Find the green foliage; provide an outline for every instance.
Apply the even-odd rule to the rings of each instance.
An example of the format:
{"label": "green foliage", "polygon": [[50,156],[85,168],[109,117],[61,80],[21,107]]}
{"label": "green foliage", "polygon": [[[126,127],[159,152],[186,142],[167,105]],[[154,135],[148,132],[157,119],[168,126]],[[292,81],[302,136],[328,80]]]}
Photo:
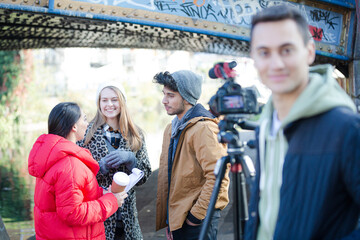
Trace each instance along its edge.
{"label": "green foliage", "polygon": [[23,93],[20,85],[23,79],[23,62],[19,51],[1,51],[0,56],[0,142],[0,215],[7,221],[23,220],[31,218],[31,201],[29,196],[28,187],[25,187],[26,183],[23,177],[24,174],[19,170],[18,163],[14,159],[25,154],[22,151],[23,137],[20,131],[21,113],[21,97]]}
{"label": "green foliage", "polygon": [[9,96],[13,93],[19,82],[19,75],[21,71],[20,65],[19,52],[17,51],[2,51],[0,54],[0,96],[3,103],[3,97]]}
{"label": "green foliage", "polygon": [[20,81],[20,76],[22,71],[21,64],[20,55],[18,51],[2,51],[0,54],[0,121],[0,146],[1,154],[6,154],[8,149],[14,149],[18,146],[20,142],[19,129],[20,118],[19,103],[19,96],[20,92],[16,91]]}

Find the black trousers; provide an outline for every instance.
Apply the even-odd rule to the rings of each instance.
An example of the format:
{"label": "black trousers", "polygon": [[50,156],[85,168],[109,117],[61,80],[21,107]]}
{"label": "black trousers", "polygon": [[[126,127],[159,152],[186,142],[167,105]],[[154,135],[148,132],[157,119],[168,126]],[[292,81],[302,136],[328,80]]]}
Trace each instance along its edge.
{"label": "black trousers", "polygon": [[116,223],[115,235],[114,240],[125,240],[125,236],[124,225],[122,221],[121,220],[117,220]]}
{"label": "black trousers", "polygon": [[[193,226],[187,225],[186,220],[181,228],[172,232],[173,238],[175,240],[198,240],[202,226],[202,224],[198,226]],[[217,238],[218,227],[220,216],[220,210],[215,210],[213,215],[211,219],[209,228],[205,238],[207,240],[216,240]]]}

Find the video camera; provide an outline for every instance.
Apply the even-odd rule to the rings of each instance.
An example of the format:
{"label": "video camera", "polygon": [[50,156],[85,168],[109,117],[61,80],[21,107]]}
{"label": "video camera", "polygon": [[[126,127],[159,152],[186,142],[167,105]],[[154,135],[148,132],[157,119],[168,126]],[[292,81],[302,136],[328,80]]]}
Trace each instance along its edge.
{"label": "video camera", "polygon": [[209,70],[209,77],[214,79],[219,78],[226,80],[225,84],[219,88],[215,95],[211,97],[208,104],[212,113],[217,117],[224,114],[254,114],[259,113],[259,107],[257,101],[257,96],[254,89],[247,88],[243,88],[238,84],[233,81],[236,75],[235,71],[233,69],[238,64],[234,61],[228,63],[219,63],[215,64],[213,68]]}
{"label": "video camera", "polygon": [[230,163],[231,167],[234,204],[235,208],[234,215],[234,240],[243,239],[245,223],[248,219],[246,178],[253,180],[256,173],[252,160],[248,156],[244,154],[244,147],[247,146],[251,148],[256,147],[256,143],[245,142],[241,141],[240,134],[234,127],[239,126],[243,129],[253,130],[257,127],[257,123],[251,123],[243,120],[248,117],[243,114],[256,114],[260,112],[260,108],[257,99],[257,95],[254,89],[248,88],[243,88],[238,84],[234,82],[236,74],[233,68],[238,64],[234,61],[229,63],[216,63],[213,68],[209,70],[209,78],[220,78],[226,81],[211,98],[209,102],[210,111],[217,117],[221,115],[225,115],[218,125],[219,129],[218,138],[218,142],[227,144],[227,155],[218,160],[214,172],[216,176],[216,180],[204,222],[201,230],[199,239],[202,240],[204,239],[210,225],[210,220],[212,217],[220,188],[222,179],[224,178],[226,170],[226,165]]}

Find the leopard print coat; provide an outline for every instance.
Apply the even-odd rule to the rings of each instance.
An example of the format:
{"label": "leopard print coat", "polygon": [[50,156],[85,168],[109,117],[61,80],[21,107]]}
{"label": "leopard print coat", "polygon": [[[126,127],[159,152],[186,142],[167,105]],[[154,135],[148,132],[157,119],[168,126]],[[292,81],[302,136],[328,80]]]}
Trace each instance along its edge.
{"label": "leopard print coat", "polygon": [[[125,235],[125,240],[142,240],[143,238],[138,220],[138,214],[136,206],[136,196],[135,191],[133,188],[128,192],[128,196],[125,200],[124,204],[120,207],[122,220],[124,225]],[[78,145],[87,149],[91,152],[94,159],[98,162],[111,151],[105,141],[105,137],[103,136],[102,127],[99,127],[90,141],[87,145],[84,145],[84,140],[78,142]],[[136,152],[135,155],[137,159],[136,167],[144,172],[144,177],[135,185],[138,186],[144,184],[151,174],[151,168],[147,151],[144,138],[143,136],[143,143],[141,149]],[[104,175],[99,171],[96,177],[100,186],[106,188],[107,188],[111,185],[113,176],[115,172],[120,171],[130,174],[130,173],[123,163],[118,169],[110,169],[108,174]],[[117,216],[117,212],[111,216],[104,222],[106,237],[107,240],[113,240],[115,235],[115,229]],[[127,144],[127,141],[123,138],[121,138],[119,148],[120,149],[131,151]],[[90,129],[92,123],[89,123],[88,129]],[[87,129],[85,137],[88,131]]]}

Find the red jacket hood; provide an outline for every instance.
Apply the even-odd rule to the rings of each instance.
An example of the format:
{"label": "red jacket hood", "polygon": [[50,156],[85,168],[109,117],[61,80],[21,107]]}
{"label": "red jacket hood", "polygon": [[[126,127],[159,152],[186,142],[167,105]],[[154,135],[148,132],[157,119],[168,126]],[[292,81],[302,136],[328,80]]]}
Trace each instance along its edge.
{"label": "red jacket hood", "polygon": [[93,159],[91,153],[86,149],[82,148],[78,146],[74,143],[60,136],[51,134],[43,134],[37,139],[32,148],[29,155],[28,164],[28,168],[30,175],[40,178],[44,176],[47,171],[58,161],[65,157],[70,155],[76,157],[81,161],[96,175],[99,169],[98,163]]}

